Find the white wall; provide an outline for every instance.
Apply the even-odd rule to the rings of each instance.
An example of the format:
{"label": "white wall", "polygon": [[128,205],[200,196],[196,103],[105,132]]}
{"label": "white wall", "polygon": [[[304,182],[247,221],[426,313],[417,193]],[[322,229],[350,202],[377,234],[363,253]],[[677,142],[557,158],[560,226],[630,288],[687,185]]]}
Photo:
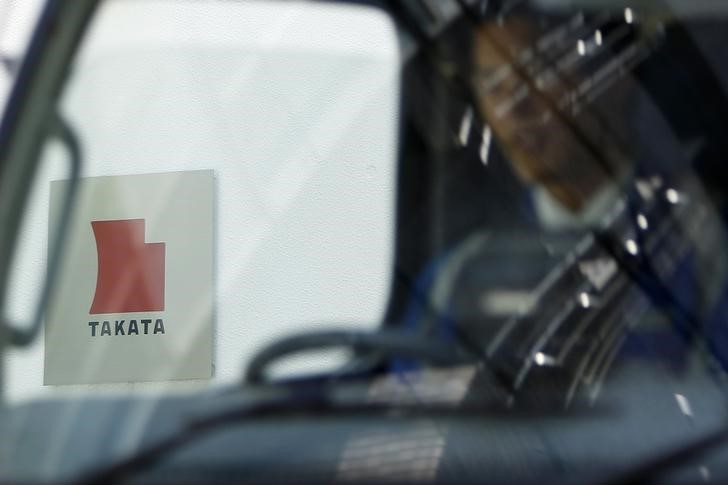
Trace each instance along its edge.
{"label": "white wall", "polygon": [[[372,9],[291,2],[161,2],[111,2],[88,39],[63,102],[63,111],[80,135],[84,146],[84,176],[113,175],[204,169],[214,169],[216,182],[215,331],[214,383],[235,382],[252,353],[263,344],[291,332],[334,325],[373,329],[383,317],[390,288],[393,256],[399,87],[399,52],[394,27],[386,16]],[[63,149],[49,149],[44,171],[35,190],[24,233],[10,303],[11,316],[20,321],[28,317],[45,262],[49,181],[63,176]],[[76,386],[42,387],[43,338],[31,348],[12,352],[6,360],[6,397],[15,402],[51,392],[75,392]],[[152,383],[99,386],[92,389],[157,391],[171,387]],[[174,389],[209,384],[205,382],[174,383]],[[321,363],[298,361],[292,368]]]}

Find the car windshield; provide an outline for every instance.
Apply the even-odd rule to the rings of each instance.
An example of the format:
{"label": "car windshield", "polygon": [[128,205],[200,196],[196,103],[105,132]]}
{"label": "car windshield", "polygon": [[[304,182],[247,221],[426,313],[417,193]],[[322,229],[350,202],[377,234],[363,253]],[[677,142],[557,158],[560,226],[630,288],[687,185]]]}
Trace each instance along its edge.
{"label": "car windshield", "polygon": [[[0,135],[0,256],[1,366],[0,479],[48,480],[78,478],[142,453],[196,416],[211,417],[223,430],[145,471],[147,478],[360,480],[465,481],[595,480],[634,469],[726,426],[728,354],[727,164],[728,70],[723,54],[728,34],[728,9],[711,2],[533,1],[271,1],[89,0],[47,4],[10,99]],[[672,480],[728,480],[721,440],[705,454],[668,465]],[[259,415],[269,418],[241,428],[216,415]],[[261,442],[260,451],[234,451],[252,439]],[[132,461],[120,474],[149,466]]]}

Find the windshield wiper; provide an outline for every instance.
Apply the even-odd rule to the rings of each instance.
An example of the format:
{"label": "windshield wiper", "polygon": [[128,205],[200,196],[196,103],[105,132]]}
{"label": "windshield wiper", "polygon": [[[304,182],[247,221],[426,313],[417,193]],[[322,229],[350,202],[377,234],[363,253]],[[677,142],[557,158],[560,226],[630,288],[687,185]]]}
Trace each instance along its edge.
{"label": "windshield wiper", "polygon": [[[245,377],[246,383],[259,384],[266,381],[266,369],[276,361],[289,355],[307,351],[339,347],[353,350],[357,356],[375,353],[379,358],[392,357],[412,358],[424,362],[440,366],[450,366],[475,360],[478,356],[449,343],[445,345],[433,339],[420,338],[415,335],[393,330],[382,329],[374,332],[339,330],[301,333],[284,337],[258,352],[249,363]],[[330,374],[333,378],[341,378],[341,372]]]}
{"label": "windshield wiper", "polygon": [[64,199],[58,224],[49,252],[46,276],[42,285],[35,313],[32,320],[28,326],[14,326],[0,318],[0,325],[5,326],[9,336],[10,343],[14,346],[25,347],[33,343],[42,326],[44,313],[48,305],[55,278],[59,270],[65,239],[66,232],[72,213],[78,188],[82,159],[81,145],[77,135],[73,129],[60,114],[56,113],[52,118],[50,135],[62,142],[68,151],[69,159],[68,188]]}

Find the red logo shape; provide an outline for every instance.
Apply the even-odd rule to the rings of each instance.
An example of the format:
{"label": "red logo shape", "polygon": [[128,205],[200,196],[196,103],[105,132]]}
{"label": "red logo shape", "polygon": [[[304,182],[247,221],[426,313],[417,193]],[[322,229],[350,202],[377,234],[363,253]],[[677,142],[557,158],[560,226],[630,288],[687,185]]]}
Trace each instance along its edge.
{"label": "red logo shape", "polygon": [[93,221],[91,223],[96,241],[98,258],[98,274],[95,295],[90,310],[91,314],[137,312],[148,311],[164,311],[165,275],[165,243],[145,243],[145,219],[131,219],[129,220]]}

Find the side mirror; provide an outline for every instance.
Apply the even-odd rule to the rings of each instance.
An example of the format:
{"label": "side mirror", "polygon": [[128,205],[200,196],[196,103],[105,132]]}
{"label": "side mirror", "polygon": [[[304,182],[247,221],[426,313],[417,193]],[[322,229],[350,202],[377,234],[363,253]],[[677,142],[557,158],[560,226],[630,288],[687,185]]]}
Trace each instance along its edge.
{"label": "side mirror", "polygon": [[[52,288],[56,282],[68,226],[70,221],[76,194],[78,190],[78,183],[82,161],[81,148],[77,137],[65,121],[58,114],[53,120],[50,131],[50,137],[60,142],[66,150],[68,160],[67,189],[63,197],[60,216],[56,226],[52,231],[47,252],[47,261],[45,277],[36,286],[37,297],[35,297],[34,313],[27,324],[12,323],[12,319],[4,316],[0,320],[6,327],[9,343],[14,346],[23,347],[30,345],[34,340],[42,326],[43,317],[49,301]],[[10,297],[9,301],[13,301],[13,294],[17,291],[15,279],[16,274],[11,274],[9,288]],[[23,300],[33,300],[33,297],[25,294]],[[33,289],[25,288],[24,290],[32,295]],[[17,266],[13,267],[16,272],[23,269]],[[21,237],[25,231],[21,230]]]}

